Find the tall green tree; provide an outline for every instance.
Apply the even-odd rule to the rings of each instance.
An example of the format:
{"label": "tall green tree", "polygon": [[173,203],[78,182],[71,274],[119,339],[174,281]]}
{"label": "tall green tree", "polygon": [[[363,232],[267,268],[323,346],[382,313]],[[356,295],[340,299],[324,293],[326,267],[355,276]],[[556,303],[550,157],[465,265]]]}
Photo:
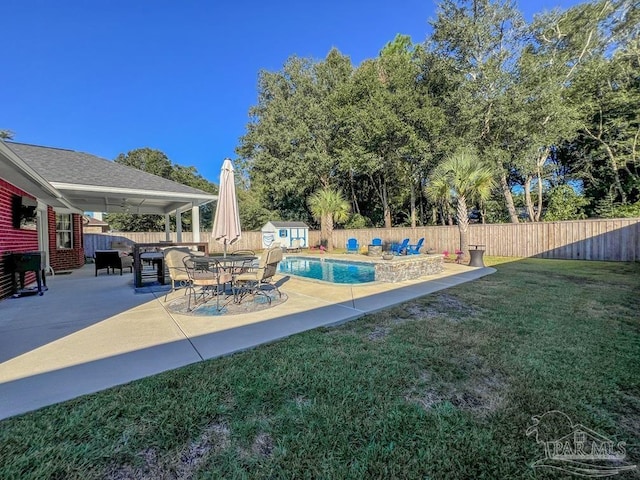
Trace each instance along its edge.
{"label": "tall green tree", "polygon": [[596,54],[586,57],[570,88],[570,98],[579,108],[579,129],[569,151],[575,163],[582,168],[586,194],[594,200],[593,211],[599,201],[612,202],[612,206],[631,204],[640,200],[640,151],[638,147],[640,136],[640,29],[640,15],[638,7],[632,8],[632,1],[596,1],[588,12],[592,12],[591,41],[597,45]]}
{"label": "tall green tree", "polygon": [[384,74],[384,82],[386,101],[390,106],[391,110],[398,118],[403,131],[404,143],[399,143],[396,150],[399,160],[399,167],[403,190],[408,193],[409,215],[410,225],[416,228],[418,217],[418,196],[422,189],[426,175],[435,163],[438,151],[442,145],[443,133],[447,126],[444,111],[434,99],[428,83],[420,80],[423,74],[425,53],[422,45],[413,45],[409,36],[397,35],[395,39],[384,47],[380,53],[378,61]]}
{"label": "tall green tree", "polygon": [[400,183],[399,160],[396,152],[398,147],[406,141],[406,131],[386,100],[384,81],[384,73],[379,67],[379,63],[374,60],[367,60],[358,67],[352,78],[345,96],[345,106],[342,110],[343,120],[342,137],[343,155],[347,160],[347,167],[358,175],[364,177],[374,192],[382,211],[384,226],[388,228],[392,225],[391,197]]}
{"label": "tall green tree", "polygon": [[[552,171],[551,153],[553,148],[561,144],[565,139],[572,138],[581,126],[580,121],[585,104],[584,100],[571,95],[577,81],[590,66],[601,59],[607,47],[606,27],[615,11],[612,1],[605,0],[581,4],[566,11],[557,10],[536,17],[531,27],[531,40],[518,62],[518,83],[516,87],[524,109],[523,122],[517,126],[528,147],[524,149],[517,165],[522,177],[529,220],[539,222],[543,209],[544,185],[548,183]],[[537,190],[535,206],[531,192],[533,186]]]}
{"label": "tall green tree", "polygon": [[460,237],[460,250],[468,256],[468,245],[469,209],[473,202],[488,199],[494,186],[494,172],[480,160],[476,152],[472,148],[460,149],[437,166],[431,173],[426,189],[427,195],[435,201],[442,199],[453,202],[456,207],[456,216]]}
{"label": "tall green tree", "polygon": [[320,221],[321,229],[321,243],[326,243],[327,251],[330,252],[333,250],[333,244],[332,235],[334,226],[334,222],[337,223],[345,222],[349,217],[350,208],[341,191],[330,188],[323,188],[313,193],[309,198],[308,202],[310,210],[314,218]]}
{"label": "tall green tree", "polygon": [[[613,193],[618,204],[625,205],[640,199],[640,148],[638,147],[640,138],[640,76],[636,73],[631,75],[621,64],[621,60],[617,58],[601,62],[599,66],[591,65],[592,69],[584,74],[590,76],[591,80],[587,82],[581,79],[580,85],[576,85],[576,94],[587,101],[582,103],[584,107],[579,141],[583,157],[589,161],[584,164],[586,168],[587,191],[590,195],[603,196],[606,191]],[[635,67],[640,69],[640,63]]]}
{"label": "tall green tree", "polygon": [[412,225],[416,226],[416,200],[426,166],[432,158],[431,140],[437,137],[444,124],[444,117],[421,88],[418,78],[420,74],[420,55],[408,36],[399,35],[382,49],[378,58],[363,62],[354,73],[342,95],[342,151],[349,169],[365,179],[375,193],[382,210],[384,224],[387,228],[393,226],[394,210],[398,211],[406,200],[409,206],[409,218]]}
{"label": "tall green tree", "polygon": [[268,209],[279,213],[281,217],[289,219],[309,220],[309,214],[305,198],[319,185],[325,188],[335,184],[340,174],[338,169],[339,157],[336,140],[338,130],[335,99],[341,84],[347,81],[352,71],[351,60],[333,48],[321,62],[295,57],[289,58],[280,72],[261,71],[259,75],[258,104],[250,109],[251,120],[237,150],[241,158],[238,165],[249,179],[251,188],[263,195],[262,201]]}
{"label": "tall green tree", "polygon": [[515,80],[514,68],[523,46],[525,31],[525,23],[513,0],[444,0],[439,4],[437,19],[432,23],[433,33],[427,42],[429,50],[441,59],[451,88],[441,94],[446,97],[448,119],[452,132],[457,140],[444,155],[449,155],[454,149],[467,145],[475,146],[481,152],[487,152],[485,158],[493,160],[497,170],[503,196],[512,222],[517,223],[518,219],[509,182],[513,156],[508,147],[511,143],[505,138],[501,126],[510,124],[510,119],[515,113],[511,111],[512,99],[507,95]]}

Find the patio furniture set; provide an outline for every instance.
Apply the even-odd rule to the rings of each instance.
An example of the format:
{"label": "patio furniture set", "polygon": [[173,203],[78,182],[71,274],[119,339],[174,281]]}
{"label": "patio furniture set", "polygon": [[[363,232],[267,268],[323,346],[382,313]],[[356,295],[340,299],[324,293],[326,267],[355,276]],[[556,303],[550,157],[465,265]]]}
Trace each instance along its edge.
{"label": "patio furniture set", "polygon": [[251,250],[238,250],[223,256],[219,255],[209,256],[207,249],[198,244],[161,244],[134,244],[133,253],[125,248],[117,248],[112,244],[110,250],[96,250],[94,255],[95,275],[105,268],[108,274],[118,270],[122,276],[123,269],[129,268],[131,272],[135,272],[135,287],[143,287],[145,279],[164,285],[168,279],[171,287],[165,296],[165,299],[178,288],[183,288],[189,296],[187,306],[188,311],[215,298],[217,311],[222,309],[230,301],[240,304],[247,296],[263,295],[267,302],[271,304],[271,297],[265,291],[274,289],[281,298],[281,293],[272,280],[283,257],[283,251],[279,246],[268,249],[259,257]]}
{"label": "patio furniture set", "polygon": [[258,258],[254,252],[245,250],[233,252],[224,256],[195,255],[191,252],[179,247],[167,248],[164,253],[165,262],[171,279],[172,288],[165,298],[178,287],[183,287],[188,298],[187,311],[192,311],[192,300],[194,308],[215,298],[216,308],[219,312],[223,307],[232,301],[239,304],[248,296],[263,295],[269,304],[272,298],[265,292],[269,290],[275,290],[281,298],[281,293],[276,285],[272,281],[277,271],[277,267],[283,256],[282,248],[278,247],[268,249]]}

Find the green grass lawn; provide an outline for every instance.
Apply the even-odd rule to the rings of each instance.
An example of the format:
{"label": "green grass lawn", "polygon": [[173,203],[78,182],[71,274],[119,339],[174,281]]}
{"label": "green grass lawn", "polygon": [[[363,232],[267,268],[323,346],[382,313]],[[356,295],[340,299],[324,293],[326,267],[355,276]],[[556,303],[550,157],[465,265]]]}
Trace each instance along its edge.
{"label": "green grass lawn", "polygon": [[[554,409],[616,442],[627,442],[627,463],[640,463],[640,264],[526,259],[522,260],[489,258],[497,273],[334,328],[317,329],[251,351],[201,363],[0,422],[0,479],[132,478],[309,478],[450,479],[557,478],[530,465],[544,456],[542,447],[525,433],[533,417]],[[640,478],[637,472],[612,478]]]}

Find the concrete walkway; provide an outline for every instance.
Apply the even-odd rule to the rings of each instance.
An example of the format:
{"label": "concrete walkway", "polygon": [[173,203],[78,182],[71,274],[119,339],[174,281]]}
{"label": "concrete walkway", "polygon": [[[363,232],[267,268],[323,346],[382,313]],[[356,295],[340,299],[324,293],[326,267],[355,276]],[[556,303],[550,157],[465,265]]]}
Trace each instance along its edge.
{"label": "concrete walkway", "polygon": [[[247,349],[307,330],[351,320],[392,305],[482,277],[496,271],[491,268],[477,268],[445,263],[445,272],[418,280],[395,283],[376,283],[353,286],[329,284],[286,276],[277,277],[280,289],[288,295],[288,300],[281,305],[255,313],[212,317],[172,314],[165,308],[164,293],[134,293],[131,274],[94,276],[93,264],[67,274],[47,278],[49,290],[42,296],[33,296],[0,301],[0,420],[42,407],[200,361]],[[169,296],[169,300],[183,293],[179,291]]]}

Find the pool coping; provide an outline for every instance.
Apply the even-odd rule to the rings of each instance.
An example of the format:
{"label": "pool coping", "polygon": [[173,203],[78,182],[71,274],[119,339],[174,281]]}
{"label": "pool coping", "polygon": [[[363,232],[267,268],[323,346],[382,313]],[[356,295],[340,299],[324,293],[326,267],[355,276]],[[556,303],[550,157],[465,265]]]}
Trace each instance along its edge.
{"label": "pool coping", "polygon": [[323,259],[329,259],[341,261],[351,261],[371,263],[388,263],[414,260],[421,257],[436,258],[443,258],[443,254],[429,254],[405,255],[394,255],[393,260],[385,260],[380,256],[373,256],[358,254],[336,254],[328,253],[322,254],[303,252],[294,252],[290,253],[285,253],[283,258],[294,257],[299,257]]}

